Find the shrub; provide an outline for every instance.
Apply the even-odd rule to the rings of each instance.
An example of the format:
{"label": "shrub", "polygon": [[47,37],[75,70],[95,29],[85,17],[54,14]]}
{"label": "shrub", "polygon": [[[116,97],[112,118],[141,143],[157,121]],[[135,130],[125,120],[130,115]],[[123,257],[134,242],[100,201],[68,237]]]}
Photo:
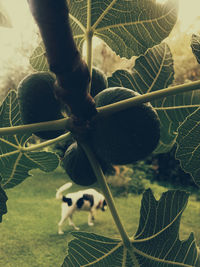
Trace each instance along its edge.
{"label": "shrub", "polygon": [[143,193],[145,189],[144,180],[146,177],[146,173],[142,171],[135,169],[133,170],[130,165],[130,167],[123,166],[119,168],[118,167],[119,171],[116,175],[110,176],[108,178],[108,184],[109,184],[113,194],[116,197],[124,196],[128,196],[128,194],[141,194]]}

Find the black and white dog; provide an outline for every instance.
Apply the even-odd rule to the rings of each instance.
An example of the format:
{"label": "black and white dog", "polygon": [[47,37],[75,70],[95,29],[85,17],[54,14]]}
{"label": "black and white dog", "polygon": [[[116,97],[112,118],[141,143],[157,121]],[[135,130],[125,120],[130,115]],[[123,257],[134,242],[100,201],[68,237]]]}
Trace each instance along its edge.
{"label": "black and white dog", "polygon": [[94,189],[89,189],[67,194],[66,196],[63,196],[63,192],[68,189],[72,186],[72,183],[66,183],[58,189],[56,195],[56,199],[58,199],[62,200],[61,209],[61,219],[58,224],[58,233],[63,235],[62,226],[64,222],[68,217],[69,223],[69,225],[73,226],[75,230],[79,230],[79,229],[74,223],[72,220],[72,217],[75,211],[87,211],[89,212],[88,219],[88,224],[89,226],[93,226],[94,217],[96,213],[97,209],[98,210],[106,211],[107,204],[103,195],[98,192]]}

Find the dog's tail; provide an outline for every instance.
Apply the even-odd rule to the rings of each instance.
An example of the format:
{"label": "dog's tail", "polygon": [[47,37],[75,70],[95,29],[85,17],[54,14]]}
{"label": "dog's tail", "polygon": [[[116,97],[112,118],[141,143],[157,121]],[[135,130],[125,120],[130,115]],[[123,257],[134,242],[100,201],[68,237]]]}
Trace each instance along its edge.
{"label": "dog's tail", "polygon": [[63,196],[63,194],[62,194],[65,190],[69,189],[72,185],[72,183],[70,182],[68,183],[67,183],[62,186],[57,190],[56,195],[56,199],[57,199],[61,200]]}

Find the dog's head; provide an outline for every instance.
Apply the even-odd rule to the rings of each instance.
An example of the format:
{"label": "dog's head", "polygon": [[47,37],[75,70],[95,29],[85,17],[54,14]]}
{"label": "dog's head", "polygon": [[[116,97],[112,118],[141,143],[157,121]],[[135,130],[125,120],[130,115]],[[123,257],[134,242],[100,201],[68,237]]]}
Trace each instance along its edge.
{"label": "dog's head", "polygon": [[105,199],[104,198],[101,210],[104,211],[107,209],[107,203]]}
{"label": "dog's head", "polygon": [[96,208],[98,209],[102,209],[100,210],[105,211],[107,208],[107,204],[105,199],[100,201],[99,202]]}

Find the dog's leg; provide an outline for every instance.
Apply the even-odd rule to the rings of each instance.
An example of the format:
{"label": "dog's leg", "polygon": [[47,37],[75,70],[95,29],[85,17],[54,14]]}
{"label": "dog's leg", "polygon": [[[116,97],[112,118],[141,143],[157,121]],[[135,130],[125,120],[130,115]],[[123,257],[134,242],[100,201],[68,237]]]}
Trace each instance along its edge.
{"label": "dog's leg", "polygon": [[62,230],[62,226],[65,220],[68,218],[69,214],[69,210],[67,205],[63,203],[62,202],[61,215],[61,219],[58,224],[58,234],[64,234],[64,232]]}
{"label": "dog's leg", "polygon": [[91,210],[88,215],[88,224],[89,226],[93,226],[95,224],[91,221],[94,221],[94,212],[95,211]]}
{"label": "dog's leg", "polygon": [[67,217],[63,217],[63,219],[62,217],[58,224],[58,234],[64,234],[64,232],[62,230],[62,226]]}
{"label": "dog's leg", "polygon": [[80,228],[76,226],[72,220],[72,216],[73,215],[69,216],[68,221],[69,219],[69,224],[71,227],[72,225],[75,230],[80,230]]}

